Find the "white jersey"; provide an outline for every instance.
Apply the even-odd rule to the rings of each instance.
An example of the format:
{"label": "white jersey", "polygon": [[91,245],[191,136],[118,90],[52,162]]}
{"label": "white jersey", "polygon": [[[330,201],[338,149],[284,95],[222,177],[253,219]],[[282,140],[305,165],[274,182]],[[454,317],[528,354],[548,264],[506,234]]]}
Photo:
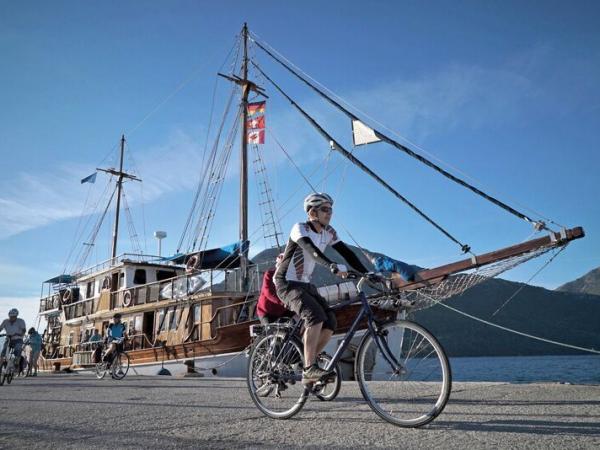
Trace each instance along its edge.
{"label": "white jersey", "polygon": [[290,236],[282,261],[277,270],[278,273],[281,270],[285,271],[285,279],[289,281],[299,281],[308,283],[315,268],[315,261],[314,257],[301,247],[297,243],[300,238],[307,237],[311,240],[316,247],[323,252],[328,245],[333,245],[339,241],[336,231],[330,226],[324,227],[319,233],[315,231],[309,222],[304,223],[298,223],[293,226],[291,231]]}

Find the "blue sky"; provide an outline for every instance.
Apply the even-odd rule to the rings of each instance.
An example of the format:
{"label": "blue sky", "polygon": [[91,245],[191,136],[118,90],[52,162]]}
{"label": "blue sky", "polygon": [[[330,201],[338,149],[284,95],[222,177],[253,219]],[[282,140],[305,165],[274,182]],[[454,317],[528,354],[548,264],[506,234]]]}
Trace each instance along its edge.
{"label": "blue sky", "polygon": [[[119,135],[127,134],[128,167],[144,180],[143,186],[126,186],[138,233],[151,253],[155,252],[153,230],[165,230],[164,252],[174,252],[189,211],[206,138],[209,113],[215,77],[245,20],[256,34],[346,101],[442,161],[451,172],[465,174],[479,187],[529,214],[536,211],[564,226],[585,226],[587,237],[573,244],[532,282],[552,289],[600,265],[599,206],[600,55],[599,6],[596,2],[399,1],[395,2],[206,2],[176,1],[38,2],[18,3],[0,1],[0,100],[0,146],[3,174],[0,180],[0,315],[13,304],[22,308],[32,321],[41,282],[63,271],[83,212],[101,193],[107,179],[99,174],[96,185],[81,185],[78,181],[98,167],[114,166]],[[349,243],[348,230],[364,247],[428,267],[462,258],[456,246],[335,153],[328,157],[329,145],[285,103],[271,87],[261,81],[270,96],[267,114],[268,129],[286,146],[304,173],[315,172],[314,180],[330,169],[334,174],[320,187],[336,196],[334,225]],[[532,227],[468,192],[388,146],[379,144],[354,150],[361,159],[457,237],[481,254],[531,237]],[[290,212],[282,221],[284,235],[301,216],[300,202],[308,189],[268,136],[263,150],[277,205]],[[259,64],[349,149],[351,141],[348,120],[255,50]],[[236,161],[227,180],[210,241],[216,246],[232,242],[237,238]],[[546,261],[539,259],[506,275],[510,279],[525,281]],[[94,254],[100,260],[109,252],[110,230],[100,233]],[[228,86],[220,81],[217,100],[220,109]],[[255,231],[260,223],[255,210],[250,216],[250,229]],[[256,189],[252,180],[251,201],[256,204]],[[120,250],[131,250],[125,241]],[[265,243],[258,238],[257,251]]]}

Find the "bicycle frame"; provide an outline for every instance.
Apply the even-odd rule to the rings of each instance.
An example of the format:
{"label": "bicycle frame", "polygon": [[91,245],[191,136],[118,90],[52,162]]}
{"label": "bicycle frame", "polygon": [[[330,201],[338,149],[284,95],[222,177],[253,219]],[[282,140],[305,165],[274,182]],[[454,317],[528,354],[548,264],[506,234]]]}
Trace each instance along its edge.
{"label": "bicycle frame", "polygon": [[[368,326],[368,332],[372,335],[384,358],[390,365],[394,371],[400,370],[401,365],[395,358],[388,345],[386,340],[381,339],[377,331],[377,324],[372,310],[363,291],[359,293],[359,298],[362,304],[361,308],[350,328],[345,335],[332,358],[324,369],[330,371],[341,358],[341,356],[347,348],[359,327],[360,322],[366,317]],[[334,311],[345,307],[355,302],[354,300],[339,303],[330,307]]]}
{"label": "bicycle frame", "polygon": [[[341,343],[332,358],[325,367],[325,370],[331,370],[338,362],[341,358],[341,356],[347,348],[358,329],[360,323],[366,316],[368,325],[368,331],[374,338],[376,343],[385,359],[390,365],[394,372],[401,370],[401,365],[394,356],[385,339],[381,339],[378,333],[375,317],[364,292],[359,292],[359,296],[362,306],[357,315],[350,328],[346,333]],[[303,324],[303,320],[299,320],[291,329],[287,331],[282,346],[285,349],[288,343],[297,332]],[[355,300],[348,300],[334,305],[329,308],[334,311],[338,310],[355,303]],[[286,354],[282,351],[279,356]],[[278,359],[273,362],[277,363]]]}

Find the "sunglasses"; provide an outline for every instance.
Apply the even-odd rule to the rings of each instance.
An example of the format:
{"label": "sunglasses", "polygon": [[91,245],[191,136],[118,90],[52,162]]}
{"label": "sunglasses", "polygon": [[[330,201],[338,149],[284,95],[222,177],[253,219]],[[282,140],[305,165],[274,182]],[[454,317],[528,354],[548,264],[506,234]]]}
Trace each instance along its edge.
{"label": "sunglasses", "polygon": [[320,211],[326,213],[332,213],[333,210],[332,207],[323,206],[317,209]]}

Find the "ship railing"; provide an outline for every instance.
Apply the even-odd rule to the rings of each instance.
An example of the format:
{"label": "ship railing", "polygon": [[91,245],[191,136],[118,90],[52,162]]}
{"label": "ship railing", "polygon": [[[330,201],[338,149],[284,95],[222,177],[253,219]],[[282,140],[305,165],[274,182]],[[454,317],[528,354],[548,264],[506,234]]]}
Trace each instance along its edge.
{"label": "ship railing", "polygon": [[95,313],[95,298],[90,298],[88,299],[84,299],[68,305],[63,305],[63,309],[65,316],[66,320],[74,319]]}
{"label": "ship railing", "polygon": [[[243,301],[233,303],[216,308],[211,316],[206,320],[195,322],[192,326],[185,339],[185,342],[189,342],[215,339],[217,329],[224,326],[233,325],[250,321],[256,320],[255,311],[257,300],[256,295],[247,298]],[[210,336],[203,336],[204,325],[209,325]]]}
{"label": "ship railing", "polygon": [[73,278],[77,278],[107,269],[116,265],[121,262],[131,262],[135,263],[150,262],[158,262],[162,260],[162,257],[155,255],[144,254],[128,253],[124,253],[113,258],[108,259],[95,265],[73,274]]}
{"label": "ship railing", "polygon": [[40,299],[40,305],[39,312],[41,313],[59,308],[60,304],[60,296],[57,292],[44,298]]}
{"label": "ship railing", "polygon": [[[249,290],[244,288],[240,269],[206,269],[195,273],[182,275],[162,281],[150,283],[132,288],[125,288],[111,294],[111,309],[124,308],[166,300],[183,300],[192,295],[209,296],[221,293],[234,294],[245,293]],[[258,286],[259,276],[258,267],[251,267],[248,274],[250,287]]]}

